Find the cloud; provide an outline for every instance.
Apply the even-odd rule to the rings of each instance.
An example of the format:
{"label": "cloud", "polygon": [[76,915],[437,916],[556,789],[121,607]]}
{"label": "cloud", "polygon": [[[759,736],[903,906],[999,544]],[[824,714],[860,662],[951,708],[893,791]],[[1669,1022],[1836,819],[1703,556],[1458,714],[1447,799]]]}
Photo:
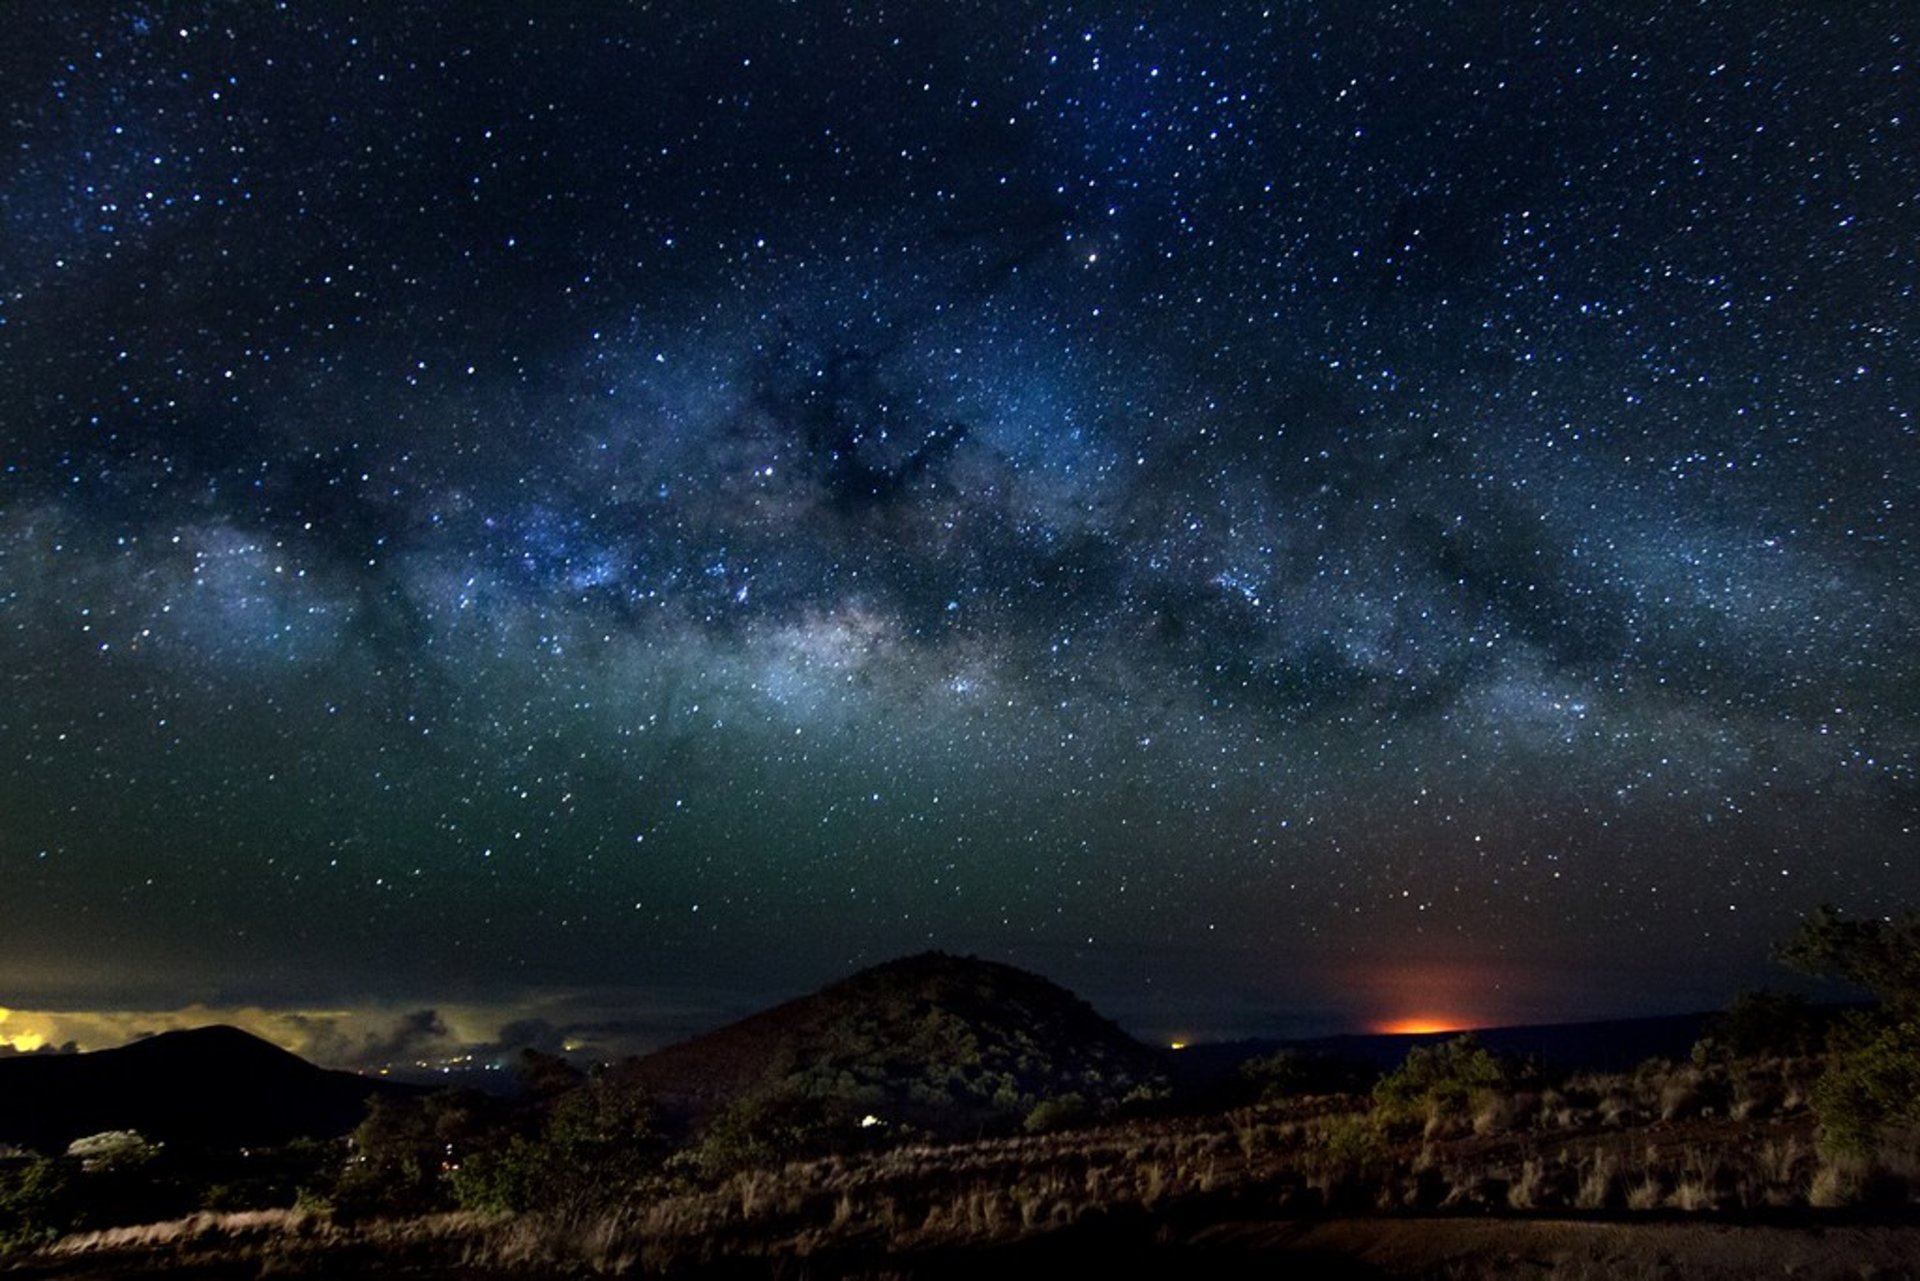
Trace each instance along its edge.
{"label": "cloud", "polygon": [[319,1062],[361,1069],[375,1069],[395,1065],[417,1065],[443,1060],[457,1054],[460,1043],[437,1009],[425,1008],[409,1011],[369,1028],[367,1019],[294,1015],[310,1032],[305,1053]]}
{"label": "cloud", "polygon": [[322,1066],[363,1071],[469,1061],[479,1065],[510,1064],[524,1048],[600,1062],[643,1053],[709,1028],[745,1011],[701,992],[660,992],[610,989],[522,992],[491,1002],[423,1007],[376,1004],[330,1008],[286,1008],[194,1004],[168,1009],[34,1010],[0,1007],[0,1056],[111,1048],[164,1032],[218,1025],[235,1026]]}
{"label": "cloud", "polygon": [[24,1019],[11,1029],[4,1026],[12,1019],[15,1012],[0,1006],[0,1057],[13,1057],[25,1055],[71,1052],[76,1048],[73,1042],[56,1045],[43,1033],[34,1029]]}

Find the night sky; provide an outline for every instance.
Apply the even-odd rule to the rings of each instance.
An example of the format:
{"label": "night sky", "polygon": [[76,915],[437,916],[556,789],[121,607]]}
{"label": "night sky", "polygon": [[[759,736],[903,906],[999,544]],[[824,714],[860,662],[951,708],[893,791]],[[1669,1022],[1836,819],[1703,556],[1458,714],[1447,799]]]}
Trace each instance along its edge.
{"label": "night sky", "polygon": [[629,1049],[662,1042],[891,956],[937,946],[1037,969],[1148,1037],[1313,1033],[1414,1016],[1483,1024],[1716,1007],[1743,985],[1790,982],[1768,951],[1817,902],[1869,914],[1920,901],[1920,68],[1920,17],[1909,3],[1023,5],[1014,3],[327,4],[8,5],[0,49],[0,997],[0,1040],[94,1043],[220,1014],[337,1063],[407,1044],[532,1040]]}

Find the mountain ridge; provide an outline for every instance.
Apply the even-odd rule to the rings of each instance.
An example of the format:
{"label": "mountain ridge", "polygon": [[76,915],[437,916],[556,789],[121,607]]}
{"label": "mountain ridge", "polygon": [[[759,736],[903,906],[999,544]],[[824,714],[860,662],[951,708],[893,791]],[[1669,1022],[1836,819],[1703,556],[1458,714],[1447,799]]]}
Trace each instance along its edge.
{"label": "mountain ridge", "polygon": [[72,1054],[24,1055],[0,1059],[0,1141],[42,1151],[61,1150],[75,1138],[108,1130],[134,1130],[153,1140],[170,1143],[239,1146],[272,1144],[298,1137],[338,1137],[356,1126],[372,1096],[416,1093],[412,1087],[319,1067],[240,1028],[217,1024],[161,1033],[114,1048]]}
{"label": "mountain ridge", "polygon": [[652,1095],[680,1124],[696,1129],[745,1100],[848,1111],[935,1134],[1010,1126],[1044,1100],[1074,1096],[1091,1111],[1111,1110],[1132,1092],[1164,1087],[1165,1060],[1069,991],[1037,974],[995,961],[926,951],[864,969],[807,994],[627,1063],[619,1069],[622,1079]]}

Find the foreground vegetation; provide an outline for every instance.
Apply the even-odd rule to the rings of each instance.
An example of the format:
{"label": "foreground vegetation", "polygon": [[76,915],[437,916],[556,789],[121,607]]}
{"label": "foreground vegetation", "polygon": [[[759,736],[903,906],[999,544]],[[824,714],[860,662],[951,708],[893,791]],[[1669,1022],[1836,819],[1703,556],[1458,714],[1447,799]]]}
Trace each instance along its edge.
{"label": "foreground vegetation", "polygon": [[240,1256],[277,1271],[328,1272],[377,1266],[609,1274],[686,1271],[776,1259],[916,1258],[1071,1233],[1114,1233],[1143,1241],[1223,1223],[1414,1215],[1563,1217],[1682,1216],[1802,1224],[1814,1210],[1893,1213],[1907,1204],[1916,1170],[1821,1153],[1806,1097],[1816,1066],[1808,1059],[1648,1066],[1634,1073],[1456,1091],[1446,1069],[1481,1053],[1458,1042],[1437,1053],[1444,1071],[1401,1069],[1371,1096],[1316,1096],[1252,1105],[1206,1116],[1141,1118],[1063,1132],[849,1153],[707,1178],[666,1161],[633,1183],[590,1196],[571,1186],[542,1207],[518,1213],[474,1208],[411,1215],[353,1214],[315,1200],[302,1209],[195,1215],[164,1224],[99,1230],[63,1238],[38,1257],[44,1269],[135,1254],[195,1267]]}
{"label": "foreground vegetation", "polygon": [[[581,1076],[557,1060],[528,1058],[525,1093],[512,1103],[460,1092],[377,1105],[347,1145],[305,1145],[204,1170],[129,1136],[103,1136],[83,1151],[0,1167],[0,1234],[20,1265],[54,1273],[137,1256],[147,1265],[324,1273],[391,1268],[606,1274],[700,1271],[809,1258],[824,1276],[867,1259],[921,1259],[1062,1239],[1304,1248],[1222,1225],[1502,1218],[1609,1225],[1692,1220],[1790,1227],[1879,1224],[1858,1249],[1920,1256],[1920,1143],[1913,994],[1920,991],[1916,918],[1860,923],[1823,913],[1787,949],[1797,962],[1869,982],[1881,1003],[1832,1018],[1791,997],[1750,993],[1717,1021],[1686,1062],[1652,1061],[1629,1073],[1556,1075],[1488,1052],[1469,1037],[1421,1048],[1370,1085],[1340,1065],[1284,1053],[1244,1064],[1235,1099],[1196,1113],[1134,1083],[1122,1098],[1093,1078],[1039,1099],[1014,1091],[999,1116],[969,1115],[984,1136],[955,1142],[857,1109],[883,1096],[855,1073],[789,1065],[698,1128],[678,1130],[628,1071]],[[966,1035],[933,1019],[946,1043],[965,1047]],[[928,1065],[915,1064],[919,1103],[927,1104]],[[841,1074],[856,1081],[851,1100],[832,1092]]]}
{"label": "foreground vegetation", "polygon": [[[329,1188],[308,1187],[284,1208],[200,1213],[146,1226],[98,1227],[47,1242],[35,1265],[45,1270],[134,1256],[196,1268],[240,1257],[265,1270],[321,1273],[394,1267],[612,1274],[693,1270],[779,1258],[931,1257],[1069,1232],[1115,1232],[1152,1240],[1157,1232],[1231,1222],[1418,1215],[1626,1218],[1688,1216],[1803,1223],[1819,1216],[1901,1218],[1920,1182],[1920,1163],[1905,1149],[1865,1157],[1824,1147],[1811,1103],[1823,1071],[1820,1058],[1701,1056],[1701,1062],[1647,1064],[1630,1073],[1548,1079],[1461,1040],[1417,1053],[1367,1094],[1287,1096],[1207,1114],[1136,1117],[1065,1130],[956,1143],[878,1146],[726,1173],[704,1169],[696,1156],[668,1154],[602,1080],[575,1084],[543,1108],[544,1129],[515,1135],[492,1162],[428,1163],[418,1141],[459,1132],[415,1123],[459,1115],[445,1098],[424,1103],[416,1116],[375,1116],[333,1170]],[[77,1171],[76,1180],[126,1177],[126,1170]]]}

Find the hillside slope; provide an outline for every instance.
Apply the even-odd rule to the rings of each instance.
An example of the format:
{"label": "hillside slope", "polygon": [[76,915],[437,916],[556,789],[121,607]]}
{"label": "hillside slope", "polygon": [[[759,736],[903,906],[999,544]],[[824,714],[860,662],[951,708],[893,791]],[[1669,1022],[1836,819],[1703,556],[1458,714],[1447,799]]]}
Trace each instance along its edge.
{"label": "hillside slope", "polygon": [[45,1151],[58,1151],[76,1137],[123,1128],[169,1143],[226,1146],[274,1143],[301,1136],[329,1137],[347,1133],[363,1117],[370,1096],[385,1092],[413,1092],[408,1088],[319,1067],[232,1026],[214,1026],[160,1034],[119,1048],[69,1055],[39,1055],[0,1059],[0,1141]]}
{"label": "hillside slope", "polygon": [[1138,1090],[1156,1091],[1165,1083],[1161,1058],[1066,990],[1034,974],[994,962],[927,952],[876,966],[802,997],[636,1061],[621,1072],[659,1101],[680,1123],[696,1127],[742,1105],[768,1113],[806,1112],[818,1117],[874,1119],[932,1134],[961,1135],[1018,1123],[1044,1100],[1093,1112],[1108,1110]]}

